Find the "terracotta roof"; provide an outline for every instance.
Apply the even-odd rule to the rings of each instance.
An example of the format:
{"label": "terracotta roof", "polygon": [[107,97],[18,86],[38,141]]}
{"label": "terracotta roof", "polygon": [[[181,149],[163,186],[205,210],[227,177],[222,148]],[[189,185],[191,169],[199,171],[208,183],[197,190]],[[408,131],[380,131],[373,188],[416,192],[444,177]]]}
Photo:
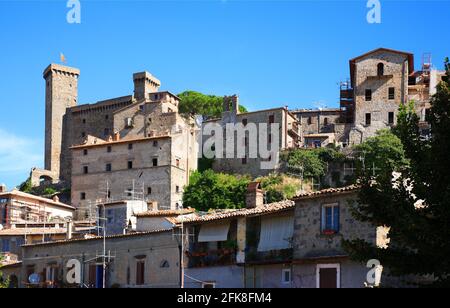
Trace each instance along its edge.
{"label": "terracotta roof", "polygon": [[53,234],[64,234],[67,232],[66,228],[10,228],[6,229],[0,230],[0,236],[25,235],[32,235]]}
{"label": "terracotta roof", "polygon": [[306,134],[305,133],[304,138],[328,138],[333,134],[323,133],[319,133],[317,134]]}
{"label": "terracotta roof", "polygon": [[59,206],[75,210],[73,206],[57,201],[50,199],[38,196],[23,192],[16,189],[13,190],[9,192],[1,193],[0,192],[0,197],[17,196],[28,198],[47,203],[48,204]]}
{"label": "terracotta roof", "polygon": [[22,262],[23,261],[15,261],[11,262],[7,262],[5,263],[0,267],[3,269],[5,269],[13,267],[21,266]]}
{"label": "terracotta roof", "polygon": [[212,213],[194,217],[189,218],[185,218],[179,217],[177,222],[189,223],[206,222],[237,217],[244,217],[249,216],[270,214],[294,208],[296,204],[290,200],[285,200],[283,201],[277,202],[260,206],[255,208],[245,209],[239,209],[221,212]]}
{"label": "terracotta roof", "polygon": [[196,209],[190,208],[185,208],[187,209],[173,210],[167,210],[149,211],[136,214],[134,215],[137,217],[153,217],[174,216],[187,214],[194,213]]}
{"label": "terracotta roof", "polygon": [[99,141],[98,142],[93,144],[86,144],[76,145],[69,148],[71,149],[80,149],[94,147],[109,145],[136,142],[143,142],[151,140],[155,140],[169,138],[171,137],[168,135],[160,135],[162,136],[146,137],[141,138],[125,139],[121,139],[117,141],[106,141],[102,139],[99,138],[95,138]]}
{"label": "terracotta roof", "polygon": [[338,188],[333,188],[325,189],[318,191],[314,191],[302,193],[294,197],[293,200],[306,199],[316,197],[320,197],[324,196],[331,195],[346,193],[352,192],[357,190],[361,187],[358,185],[349,185],[349,186]]}
{"label": "terracotta roof", "polygon": [[[104,236],[91,236],[93,237],[85,238],[80,238],[65,240],[52,241],[48,242],[40,243],[28,244],[21,246],[23,247],[42,246],[46,245],[50,245],[67,244],[75,242],[80,242],[98,240],[102,240]],[[148,235],[156,233],[160,233],[172,231],[172,227],[167,229],[163,229],[141,232],[137,232],[125,234],[112,235],[104,237],[107,239],[122,238],[137,236]]]}

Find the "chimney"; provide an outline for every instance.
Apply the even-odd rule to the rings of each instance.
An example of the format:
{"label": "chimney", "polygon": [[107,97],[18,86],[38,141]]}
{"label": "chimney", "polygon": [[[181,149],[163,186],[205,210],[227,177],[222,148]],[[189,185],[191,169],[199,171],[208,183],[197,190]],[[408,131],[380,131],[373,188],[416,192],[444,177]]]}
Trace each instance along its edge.
{"label": "chimney", "polygon": [[68,220],[66,224],[67,229],[66,234],[66,239],[68,240],[72,239],[73,226],[73,222],[72,220]]}
{"label": "chimney", "polygon": [[59,202],[59,198],[56,194],[55,196],[53,196],[52,200],[55,202]]}
{"label": "chimney", "polygon": [[120,139],[120,133],[119,132],[115,132],[113,137],[113,141],[119,141]]}
{"label": "chimney", "polygon": [[2,193],[7,192],[7,188],[5,184],[0,184],[0,193]]}
{"label": "chimney", "polygon": [[265,205],[264,204],[264,195],[263,191],[260,187],[260,182],[251,182],[248,186],[246,196],[246,207],[249,208],[253,208],[257,207]]}

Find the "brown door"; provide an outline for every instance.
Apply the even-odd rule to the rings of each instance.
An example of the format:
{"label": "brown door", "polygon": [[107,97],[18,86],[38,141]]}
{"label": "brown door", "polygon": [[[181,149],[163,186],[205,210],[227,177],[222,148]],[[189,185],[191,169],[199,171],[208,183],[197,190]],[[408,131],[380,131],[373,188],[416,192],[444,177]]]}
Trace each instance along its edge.
{"label": "brown door", "polygon": [[337,269],[335,268],[320,268],[319,271],[319,287],[322,288],[337,288]]}
{"label": "brown door", "polygon": [[89,278],[88,280],[89,288],[94,288],[96,284],[96,264],[90,264],[89,267]]}

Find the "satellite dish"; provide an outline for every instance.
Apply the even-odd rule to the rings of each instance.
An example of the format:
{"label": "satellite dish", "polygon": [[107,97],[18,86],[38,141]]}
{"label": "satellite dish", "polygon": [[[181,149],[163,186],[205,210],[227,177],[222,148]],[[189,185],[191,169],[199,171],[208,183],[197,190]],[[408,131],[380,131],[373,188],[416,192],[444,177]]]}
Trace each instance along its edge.
{"label": "satellite dish", "polygon": [[34,273],[30,275],[28,279],[31,284],[39,284],[40,280],[40,275],[36,273]]}

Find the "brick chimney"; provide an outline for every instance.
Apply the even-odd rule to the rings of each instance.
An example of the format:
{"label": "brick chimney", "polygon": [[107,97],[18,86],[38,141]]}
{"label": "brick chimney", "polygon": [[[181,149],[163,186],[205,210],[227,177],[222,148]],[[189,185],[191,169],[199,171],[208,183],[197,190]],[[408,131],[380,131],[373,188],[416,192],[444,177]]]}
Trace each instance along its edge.
{"label": "brick chimney", "polygon": [[5,184],[0,184],[0,193],[2,193],[7,192],[7,188]]}
{"label": "brick chimney", "polygon": [[253,208],[257,207],[265,205],[264,204],[264,193],[262,189],[260,187],[260,182],[251,182],[248,186],[246,196],[246,207],[249,208]]}
{"label": "brick chimney", "polygon": [[120,139],[120,133],[116,131],[114,134],[113,139],[113,141],[119,141]]}

